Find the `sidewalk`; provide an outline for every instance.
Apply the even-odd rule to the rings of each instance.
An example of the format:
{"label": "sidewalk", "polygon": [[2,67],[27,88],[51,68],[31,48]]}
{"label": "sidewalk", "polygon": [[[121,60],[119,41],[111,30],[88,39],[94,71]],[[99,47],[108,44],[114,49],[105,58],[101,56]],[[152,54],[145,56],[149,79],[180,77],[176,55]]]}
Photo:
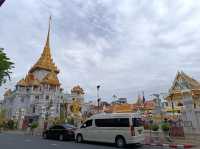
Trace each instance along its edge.
{"label": "sidewalk", "polygon": [[152,131],[151,136],[150,138],[150,133],[149,131],[145,131],[145,139],[144,144],[148,145],[152,145],[165,146],[169,148],[171,146],[173,148],[179,148],[185,146],[185,148],[191,148],[191,146],[195,146],[192,148],[196,149],[200,149],[200,136],[195,135],[191,135],[186,137],[169,137],[169,139],[168,139],[164,137],[163,136],[161,132],[159,135],[155,136],[156,132],[155,135]]}
{"label": "sidewalk", "polygon": [[23,135],[27,132],[23,131],[17,130],[5,130],[7,131],[2,131],[2,133],[11,134],[16,134]]}
{"label": "sidewalk", "polygon": [[[3,131],[0,133],[12,134],[25,135],[32,135],[32,133],[28,131],[16,130],[6,130],[8,131]],[[34,132],[33,136],[41,136],[41,133],[37,132]]]}
{"label": "sidewalk", "polygon": [[174,143],[179,144],[191,144],[195,146],[195,149],[200,149],[200,138],[197,138],[200,136],[195,136],[192,138],[180,138],[176,137],[178,138],[173,138]]}

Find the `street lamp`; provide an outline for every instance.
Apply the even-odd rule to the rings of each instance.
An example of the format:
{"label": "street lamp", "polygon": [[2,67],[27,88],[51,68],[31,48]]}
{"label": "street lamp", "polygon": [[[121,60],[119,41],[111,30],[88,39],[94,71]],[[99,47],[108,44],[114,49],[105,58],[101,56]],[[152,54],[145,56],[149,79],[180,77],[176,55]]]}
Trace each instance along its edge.
{"label": "street lamp", "polygon": [[100,111],[100,102],[101,100],[99,96],[100,85],[97,85],[97,96],[98,108],[98,114]]}

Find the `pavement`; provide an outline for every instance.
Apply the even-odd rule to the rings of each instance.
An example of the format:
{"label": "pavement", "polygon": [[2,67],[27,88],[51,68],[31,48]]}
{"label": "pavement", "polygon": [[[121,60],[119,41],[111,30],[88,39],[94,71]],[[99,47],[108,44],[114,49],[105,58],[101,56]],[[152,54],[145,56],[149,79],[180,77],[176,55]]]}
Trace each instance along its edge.
{"label": "pavement", "polygon": [[[39,136],[33,136],[25,134],[18,132],[3,132],[5,133],[0,133],[0,149],[117,149],[114,145],[108,144],[90,143],[88,143],[78,144],[73,141],[64,141],[64,142],[53,140],[47,140],[43,139]],[[154,146],[144,146],[140,147],[136,146],[128,146],[127,149],[162,149],[162,147]]]}
{"label": "pavement", "polygon": [[188,149],[193,147],[195,149],[200,149],[200,136],[195,135],[191,135],[186,137],[170,137],[169,139],[165,139],[162,134],[157,136],[153,135],[152,137],[149,136],[149,132],[145,131],[145,139],[144,143],[146,144],[153,145],[158,145],[163,146],[164,149],[164,146],[170,146],[165,148],[188,148]]}

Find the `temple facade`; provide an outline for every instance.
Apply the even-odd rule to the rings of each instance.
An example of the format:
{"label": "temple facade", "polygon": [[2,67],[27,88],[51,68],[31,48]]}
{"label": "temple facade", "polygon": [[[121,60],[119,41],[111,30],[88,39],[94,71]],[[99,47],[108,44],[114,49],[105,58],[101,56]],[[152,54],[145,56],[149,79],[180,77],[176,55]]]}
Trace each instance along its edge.
{"label": "temple facade", "polygon": [[196,133],[200,134],[200,83],[196,80],[189,76],[183,72],[178,72],[175,78],[171,88],[169,90],[167,98],[166,96],[166,100],[168,103],[168,109],[172,108],[171,109],[172,117],[176,117],[177,115],[178,114],[183,123],[184,129],[185,134]]}
{"label": "temple facade", "polygon": [[43,51],[40,57],[36,63],[32,66],[25,77],[18,81],[14,90],[7,90],[4,95],[4,99],[3,104],[6,110],[8,118],[14,118],[18,119],[20,117],[30,116],[43,117],[49,117],[47,116],[55,117],[59,116],[60,110],[60,103],[63,99],[64,95],[60,86],[61,85],[57,76],[59,74],[59,70],[53,61],[51,54],[50,45],[50,24],[51,18],[49,22],[49,27],[46,42]]}

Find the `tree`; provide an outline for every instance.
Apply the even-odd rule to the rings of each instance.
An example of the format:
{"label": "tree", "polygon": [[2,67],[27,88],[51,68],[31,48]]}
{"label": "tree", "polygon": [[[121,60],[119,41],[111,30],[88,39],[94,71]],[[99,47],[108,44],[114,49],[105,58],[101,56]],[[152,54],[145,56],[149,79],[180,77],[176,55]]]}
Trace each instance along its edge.
{"label": "tree", "polygon": [[6,120],[6,110],[4,109],[0,109],[0,130],[3,126],[4,128],[4,124]]}
{"label": "tree", "polygon": [[6,53],[4,53],[3,48],[0,48],[0,87],[4,82],[5,84],[8,78],[10,80],[11,69],[15,67],[13,66],[14,64],[15,63],[11,62],[10,58],[7,57]]}

